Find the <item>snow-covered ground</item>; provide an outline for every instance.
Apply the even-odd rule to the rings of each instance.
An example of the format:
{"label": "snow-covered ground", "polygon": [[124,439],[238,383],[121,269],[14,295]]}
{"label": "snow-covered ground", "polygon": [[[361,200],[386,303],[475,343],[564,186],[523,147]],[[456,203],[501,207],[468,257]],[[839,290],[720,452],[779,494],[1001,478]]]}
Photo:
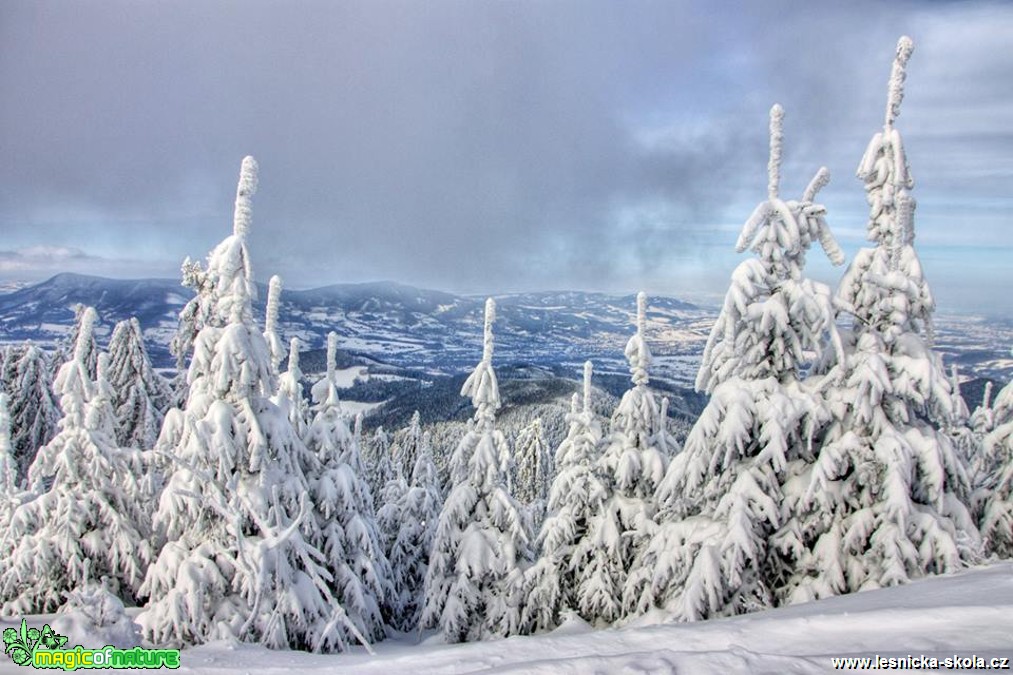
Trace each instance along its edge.
{"label": "snow-covered ground", "polygon": [[[593,631],[578,623],[569,624],[551,634],[471,644],[445,645],[433,636],[421,645],[392,640],[375,645],[375,656],[360,648],[344,654],[328,655],[270,651],[256,646],[216,643],[183,651],[180,672],[225,675],[249,673],[354,673],[358,674],[495,673],[573,674],[768,673],[821,673],[834,671],[832,657],[871,656],[893,657],[928,656],[943,658],[955,656],[1013,657],[1013,562],[1005,562],[944,577],[929,578],[901,587],[873,591],[733,618],[689,624],[653,625]],[[3,656],[0,674],[28,672]],[[649,625],[660,617],[650,617],[641,622]]]}

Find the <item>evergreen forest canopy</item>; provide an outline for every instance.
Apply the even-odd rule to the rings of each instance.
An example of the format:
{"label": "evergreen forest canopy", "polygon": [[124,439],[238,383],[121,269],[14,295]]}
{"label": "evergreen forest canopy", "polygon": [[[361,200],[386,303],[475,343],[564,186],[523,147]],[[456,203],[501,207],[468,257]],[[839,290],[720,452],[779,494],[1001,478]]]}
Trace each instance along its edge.
{"label": "evergreen forest canopy", "polygon": [[392,631],[435,629],[451,642],[549,631],[575,615],[598,627],[621,623],[660,608],[675,620],[704,620],[906,582],[1013,555],[1013,384],[969,412],[955,370],[947,373],[932,346],[933,300],[915,249],[915,185],[897,125],[912,42],[901,37],[890,76],[884,124],[867,146],[856,171],[869,203],[868,246],[856,253],[836,291],[805,276],[806,255],[815,242],[836,266],[845,262],[817,196],[830,177],[820,168],[796,199],[782,189],[785,110],[771,107],[767,196],[744,222],[735,250],[752,254],[735,269],[695,383],[710,399],[682,443],[670,427],[669,400],[651,386],[646,295],[638,295],[634,328],[625,349],[631,381],[618,403],[596,390],[590,361],[562,421],[563,434],[550,443],[544,420],[535,415],[514,433],[504,433],[501,392],[494,365],[496,303],[485,303],[482,358],[461,388],[474,413],[466,425],[423,425],[417,412],[403,429],[365,434],[361,416],[346,415],[336,383],[338,335],[328,337],[325,375],[306,394],[298,339],[277,334],[282,280],[270,279],[265,325],[256,325],[251,305],[255,290],[248,246],[259,169],[251,156],[242,161],[232,232],[201,263],[184,262],[182,283],[195,294],[182,311],[173,347],[180,375],[169,383],[151,367],[136,320],[119,323],[104,350],[96,343],[94,309],[80,310],[69,353],[49,355],[33,345],[5,350],[0,368],[6,391],[0,395],[0,515],[7,524],[0,563],[0,609],[5,616],[51,612],[88,598],[108,609],[95,621],[97,630],[124,622],[124,606],[139,606],[140,636],[148,644],[178,646],[231,638],[279,649],[338,651],[383,639]]}

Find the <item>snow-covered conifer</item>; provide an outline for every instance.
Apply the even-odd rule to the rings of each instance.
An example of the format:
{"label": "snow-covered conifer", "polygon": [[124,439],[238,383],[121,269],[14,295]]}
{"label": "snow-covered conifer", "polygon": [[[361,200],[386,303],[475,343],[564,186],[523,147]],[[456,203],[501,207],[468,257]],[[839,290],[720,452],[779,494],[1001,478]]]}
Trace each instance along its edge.
{"label": "snow-covered conifer", "polygon": [[[573,395],[567,436],[556,451],[555,461],[557,469],[550,491],[547,514],[538,536],[539,556],[537,561],[526,573],[526,599],[523,612],[524,626],[532,631],[549,630],[557,626],[565,612],[578,610],[578,597],[595,592],[603,592],[610,582],[608,578],[597,579],[603,565],[598,552],[601,542],[589,526],[602,511],[609,491],[598,472],[598,463],[603,434],[600,421],[591,408],[591,386],[592,366],[589,360],[584,367],[583,409],[578,408],[578,393]],[[597,615],[589,614],[583,617],[591,622],[597,619]],[[618,594],[620,590],[613,587],[611,593]]]}
{"label": "snow-covered conifer", "polygon": [[589,579],[580,586],[579,607],[581,615],[610,623],[636,610],[636,603],[624,598],[624,591],[636,557],[653,535],[654,494],[665,472],[669,459],[656,442],[662,424],[657,396],[649,386],[650,349],[646,341],[647,296],[641,292],[637,297],[636,331],[625,347],[633,385],[623,396],[611,419],[610,431],[599,463],[607,493],[602,509],[589,522],[590,536],[600,544],[589,562]]}
{"label": "snow-covered conifer", "polygon": [[384,428],[380,425],[375,431],[368,443],[369,447],[368,453],[364,453],[363,459],[366,467],[366,477],[376,500],[375,505],[378,509],[382,504],[381,495],[386,484],[393,478],[395,473],[394,466],[391,460],[392,446],[390,439]]}
{"label": "snow-covered conifer", "polygon": [[418,626],[424,601],[423,590],[431,551],[442,506],[442,497],[436,468],[433,463],[429,433],[425,432],[419,444],[408,490],[401,496],[396,512],[400,520],[395,535],[388,545],[388,555],[392,572],[393,600],[391,604],[392,625],[401,630],[412,630]]}
{"label": "snow-covered conifer", "polygon": [[783,109],[777,104],[771,109],[768,196],[746,221],[735,248],[740,252],[750,248],[756,255],[737,266],[721,312],[709,338],[697,380],[697,389],[711,393],[711,400],[692,429],[682,452],[674,458],[656,494],[659,508],[657,532],[643,552],[626,594],[640,611],[659,605],[684,621],[739,613],[772,606],[804,547],[795,512],[805,484],[799,481],[811,461],[810,439],[825,419],[820,400],[799,381],[808,359],[818,357],[828,341],[836,347],[830,289],[802,277],[806,251],[813,241],[819,241],[833,263],[843,260],[824,219],[825,209],[812,201],[829,176],[822,168],[796,202],[780,198],[780,165],[783,149]]}
{"label": "snow-covered conifer", "polygon": [[8,523],[10,514],[13,509],[18,490],[17,468],[12,451],[10,419],[7,393],[0,392],[0,522]]}
{"label": "snow-covered conifer", "polygon": [[34,459],[39,448],[51,441],[55,435],[61,414],[52,390],[51,368],[45,353],[36,345],[28,342],[15,364],[13,384],[10,399],[10,409],[13,452],[17,469],[17,483],[22,485],[27,477],[28,468]]}
{"label": "snow-covered conifer", "polygon": [[440,515],[425,584],[426,601],[422,616],[422,627],[438,627],[446,640],[454,642],[506,636],[520,629],[520,607],[523,576],[521,566],[528,557],[528,538],[520,508],[506,487],[504,460],[511,455],[507,440],[496,427],[496,413],[501,404],[496,376],[492,366],[495,303],[491,298],[486,301],[483,358],[462,386],[462,396],[470,397],[475,408],[474,425],[460,442],[451,461],[452,487]]}
{"label": "snow-covered conifer", "polygon": [[415,465],[424,434],[422,428],[420,411],[416,410],[410,419],[408,426],[399,430],[395,435],[394,442],[399,450],[398,454],[392,457],[394,463],[399,463],[404,471],[410,473]]}
{"label": "snow-covered conifer", "polygon": [[167,542],[148,572],[141,591],[152,600],[137,619],[147,640],[157,644],[196,644],[219,638],[254,641],[272,648],[341,649],[352,639],[362,639],[329,590],[330,573],[305,531],[313,532],[312,508],[306,498],[307,484],[298,459],[307,452],[284,413],[266,398],[275,390],[268,346],[252,318],[253,285],[246,237],[250,222],[250,200],[256,185],[256,162],[250,157],[244,159],[237,194],[233,233],[211,252],[203,275],[213,292],[198,297],[205,320],[196,335],[188,376],[189,391],[184,408],[168,414],[156,448],[173,460],[155,519]]}
{"label": "snow-covered conifer", "polygon": [[341,410],[334,377],[337,334],[331,333],[328,337],[326,391],[307,432],[307,445],[314,454],[320,468],[310,483],[309,489],[319,532],[317,544],[333,580],[334,595],[344,608],[350,620],[357,630],[370,639],[381,639],[385,635],[383,609],[391,594],[389,565],[384,553],[376,520],[372,494],[363,474],[363,467],[357,439],[349,429]]}
{"label": "snow-covered conifer", "polygon": [[74,357],[62,366],[54,383],[64,414],[57,437],[40,449],[28,473],[37,496],[15,509],[6,536],[10,546],[0,577],[0,599],[6,614],[26,614],[53,611],[62,604],[67,593],[88,583],[103,580],[115,592],[128,599],[136,599],[145,569],[152,557],[147,520],[141,516],[138,487],[115,443],[111,391],[105,377],[109,357],[96,358],[96,383],[88,377],[88,361],[92,353],[95,312],[90,306],[81,312]]}
{"label": "snow-covered conifer", "polygon": [[837,304],[854,317],[853,328],[842,336],[846,355],[825,376],[827,401],[832,417],[813,470],[807,500],[814,512],[811,554],[801,565],[794,601],[897,584],[926,574],[953,571],[978,554],[979,536],[966,507],[969,492],[968,467],[942,429],[953,417],[952,392],[939,356],[931,350],[933,301],[914,247],[912,180],[899,131],[894,127],[903,93],[904,70],[913,47],[909,37],[900,38],[891,74],[885,126],[871,140],[857,171],[870,205],[868,237],[876,246],[859,251],[838,287]]}
{"label": "snow-covered conifer", "polygon": [[533,421],[520,430],[514,443],[515,471],[516,476],[513,482],[513,493],[518,502],[523,505],[531,523],[530,529],[537,532],[543,519],[553,474],[552,460],[541,419],[536,417]]}
{"label": "snow-covered conifer", "polygon": [[113,331],[108,350],[110,365],[107,377],[114,394],[112,402],[116,418],[116,441],[119,446],[140,449],[149,449],[153,447],[172,397],[170,385],[152,367],[146,351],[140,326],[136,318],[118,322]]}
{"label": "snow-covered conifer", "polygon": [[1007,384],[996,397],[994,409],[994,428],[983,438],[981,479],[975,490],[975,503],[979,516],[980,529],[987,551],[1003,558],[1013,558],[1013,384]]}

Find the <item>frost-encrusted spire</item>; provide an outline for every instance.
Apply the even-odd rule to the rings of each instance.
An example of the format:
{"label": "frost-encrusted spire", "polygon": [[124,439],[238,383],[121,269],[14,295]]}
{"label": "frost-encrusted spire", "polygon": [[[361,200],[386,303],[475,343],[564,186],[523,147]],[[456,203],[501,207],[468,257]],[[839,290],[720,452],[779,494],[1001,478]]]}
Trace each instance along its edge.
{"label": "frost-encrusted spire", "polygon": [[327,379],[333,384],[335,380],[336,364],[336,355],[338,339],[337,333],[332,331],[328,335],[327,341],[326,362],[326,367]]}
{"label": "frost-encrusted spire", "polygon": [[238,236],[244,236],[248,234],[252,218],[252,197],[256,192],[258,184],[258,164],[252,156],[246,156],[242,162],[240,177],[237,189],[234,214],[234,234]]}
{"label": "frost-encrusted spire", "polygon": [[593,367],[592,363],[589,359],[584,365],[583,394],[583,409],[584,413],[591,413],[591,394],[592,390],[591,383]]}
{"label": "frost-encrusted spire", "polygon": [[780,170],[781,163],[783,142],[783,126],[784,110],[780,104],[774,104],[770,111],[770,152],[768,164],[768,195],[770,200],[778,199],[779,194]]}
{"label": "frost-encrusted spire", "polygon": [[277,274],[270,278],[266,310],[264,336],[269,348],[273,370],[277,372],[281,361],[284,356],[284,347],[277,333],[277,325],[282,287],[282,280]]}
{"label": "frost-encrusted spire", "polygon": [[907,36],[903,36],[898,39],[896,54],[890,75],[888,99],[886,111],[885,127],[889,129],[899,114],[901,104],[904,94],[904,82],[906,78],[906,65],[913,51],[913,41]]}
{"label": "frost-encrusted spire", "polygon": [[634,385],[647,385],[649,381],[647,370],[650,364],[651,354],[646,342],[646,317],[647,297],[645,292],[641,291],[637,296],[637,303],[636,334],[630,338],[625,349],[625,354],[628,360],[631,374]]}
{"label": "frost-encrusted spire", "polygon": [[287,368],[289,372],[297,372],[299,367],[299,339],[296,337],[292,337],[290,341],[288,362],[288,366]]}
{"label": "frost-encrusted spire", "polygon": [[822,166],[817,172],[804,191],[802,199],[803,202],[814,202],[817,193],[829,183],[830,179],[830,173],[826,166]]}
{"label": "frost-encrusted spire", "polygon": [[97,313],[93,307],[86,307],[83,311],[81,317],[79,334],[75,344],[74,359],[83,364],[85,363],[89,353],[94,332],[94,326],[97,320]]}
{"label": "frost-encrusted spire", "polygon": [[484,332],[483,357],[483,362],[491,362],[493,354],[494,344],[493,326],[496,316],[496,305],[493,298],[487,298],[485,305]]}

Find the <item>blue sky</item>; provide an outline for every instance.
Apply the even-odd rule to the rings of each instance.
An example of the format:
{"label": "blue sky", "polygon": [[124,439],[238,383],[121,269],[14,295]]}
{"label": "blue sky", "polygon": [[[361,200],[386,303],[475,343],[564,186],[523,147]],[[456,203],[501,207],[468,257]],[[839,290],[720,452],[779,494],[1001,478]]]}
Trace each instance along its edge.
{"label": "blue sky", "polygon": [[[252,153],[262,165],[251,242],[258,279],[281,273],[290,288],[383,279],[460,292],[572,289],[659,293],[717,302],[739,257],[732,251],[739,227],[766,192],[767,111],[775,101],[786,107],[784,194],[797,197],[819,165],[829,166],[833,182],[822,194],[832,228],[849,257],[865,242],[865,194],[853,173],[867,142],[882,125],[889,71],[898,36],[908,33],[916,42],[899,121],[916,182],[916,243],[940,308],[1007,314],[1013,309],[1010,218],[1013,194],[1013,4],[975,2],[763,2],[559,1],[309,2],[62,2],[7,0],[0,13],[0,279],[37,280],[63,270],[122,277],[175,276],[184,256],[201,257],[228,232],[240,159]],[[810,274],[833,285],[841,275],[816,249],[810,255]]]}

